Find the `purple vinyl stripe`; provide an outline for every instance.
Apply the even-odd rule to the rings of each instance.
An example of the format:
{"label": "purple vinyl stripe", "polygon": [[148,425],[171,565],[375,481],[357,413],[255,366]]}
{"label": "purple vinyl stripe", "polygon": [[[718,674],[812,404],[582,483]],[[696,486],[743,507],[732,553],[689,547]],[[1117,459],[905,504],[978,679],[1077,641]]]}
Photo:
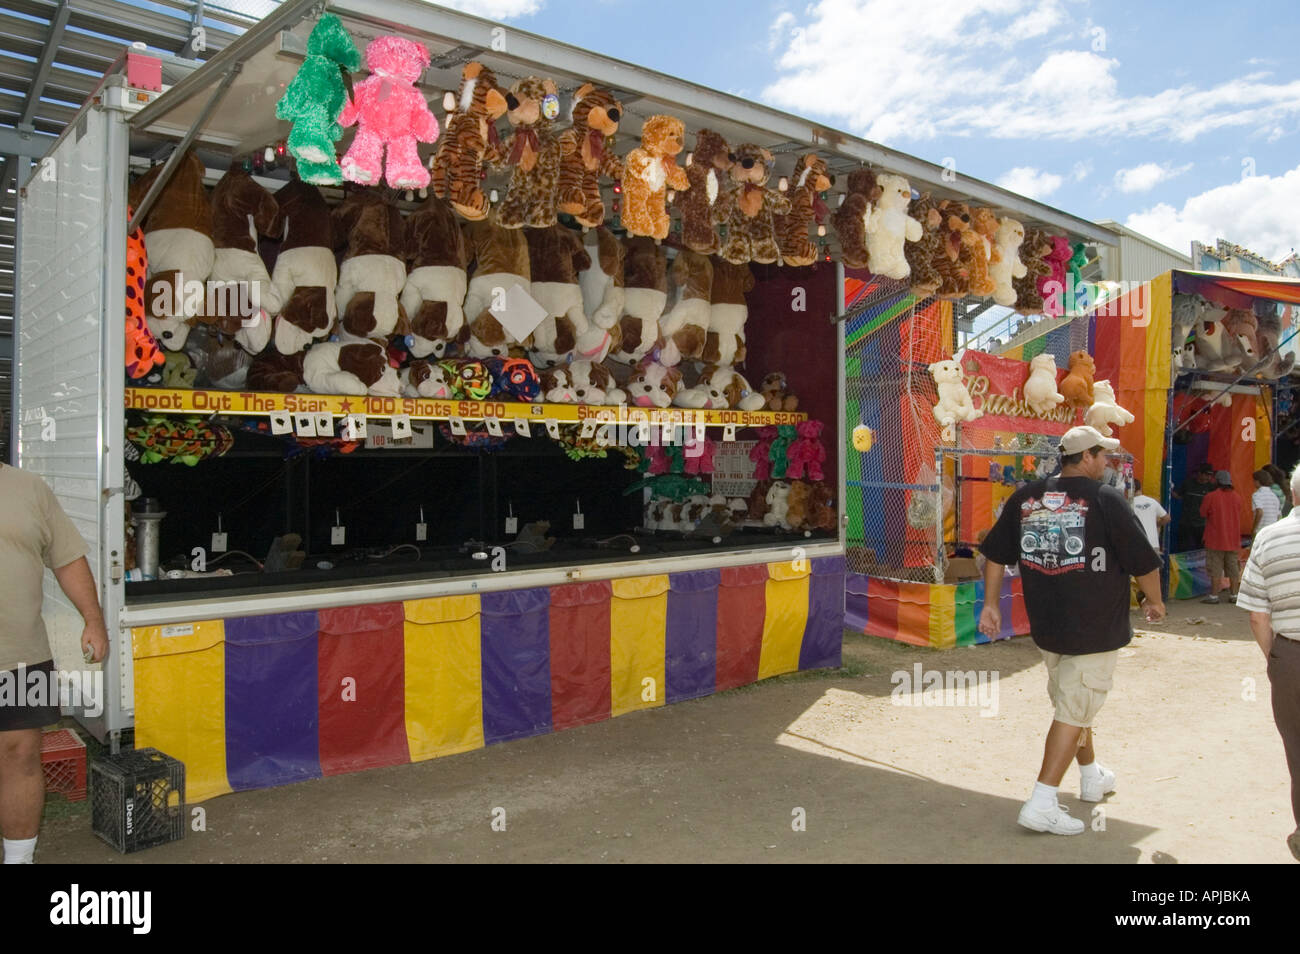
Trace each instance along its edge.
{"label": "purple vinyl stripe", "polygon": [[549,612],[550,588],[537,588],[528,590],[483,594],[481,598],[481,651],[484,737],[486,745],[552,731]]}
{"label": "purple vinyl stripe", "polygon": [[843,558],[828,558],[824,560],[813,560],[809,582],[809,601],[807,623],[800,650],[799,669],[838,668],[841,664],[841,653],[846,614],[846,601]]}
{"label": "purple vinyl stripe", "polygon": [[670,575],[670,589],[667,596],[666,633],[666,695],[668,703],[704,696],[715,692],[716,673],[717,590],[721,575],[718,570],[702,570]]}

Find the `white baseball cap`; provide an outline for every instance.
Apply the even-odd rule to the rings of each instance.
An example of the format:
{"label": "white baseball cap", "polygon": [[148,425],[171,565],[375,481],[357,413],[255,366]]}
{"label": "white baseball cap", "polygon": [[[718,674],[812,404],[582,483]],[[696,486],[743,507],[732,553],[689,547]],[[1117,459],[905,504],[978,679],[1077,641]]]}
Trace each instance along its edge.
{"label": "white baseball cap", "polygon": [[1083,425],[1074,427],[1067,431],[1060,439],[1060,449],[1063,454],[1070,455],[1086,451],[1099,446],[1109,451],[1117,449],[1120,445],[1119,439],[1104,437],[1097,429],[1090,426]]}

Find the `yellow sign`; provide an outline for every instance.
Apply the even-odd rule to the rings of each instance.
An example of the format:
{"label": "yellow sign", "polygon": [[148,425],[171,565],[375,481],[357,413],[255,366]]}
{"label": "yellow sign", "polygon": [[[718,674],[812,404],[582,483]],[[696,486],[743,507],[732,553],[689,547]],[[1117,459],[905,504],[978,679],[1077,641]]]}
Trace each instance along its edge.
{"label": "yellow sign", "polygon": [[126,388],[125,408],[159,413],[267,416],[278,411],[328,413],[338,416],[357,414],[375,417],[409,415],[412,419],[517,420],[577,422],[591,419],[613,423],[697,423],[715,426],[755,427],[796,423],[808,419],[805,413],[787,412],[628,407],[486,401],[465,401],[410,398],[152,388]]}

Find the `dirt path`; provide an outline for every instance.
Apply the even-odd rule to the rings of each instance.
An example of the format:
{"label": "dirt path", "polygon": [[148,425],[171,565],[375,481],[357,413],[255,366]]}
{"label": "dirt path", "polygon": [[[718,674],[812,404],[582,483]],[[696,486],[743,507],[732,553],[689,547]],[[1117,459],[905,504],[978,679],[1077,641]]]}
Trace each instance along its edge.
{"label": "dirt path", "polygon": [[[1050,715],[1039,653],[1028,639],[939,653],[847,633],[844,671],[787,676],[720,695],[444,759],[218,798],[205,803],[207,830],[138,855],[121,857],[91,835],[85,803],[48,809],[37,861],[70,863],[223,862],[785,861],[1290,862],[1283,838],[1292,830],[1284,755],[1272,720],[1264,661],[1250,636],[1244,612],[1192,602],[1174,606],[1170,622],[1135,640],[1124,654],[1097,732],[1099,758],[1118,772],[1119,790],[1104,803],[1104,828],[1069,839],[1025,832],[1014,824],[1019,805],[1033,784]],[[929,670],[997,671],[997,715],[981,716],[979,706],[893,705],[891,672]],[[1077,798],[1078,770],[1070,770],[1061,791],[1072,814],[1100,823]],[[493,809],[504,809],[505,831],[493,831]]]}

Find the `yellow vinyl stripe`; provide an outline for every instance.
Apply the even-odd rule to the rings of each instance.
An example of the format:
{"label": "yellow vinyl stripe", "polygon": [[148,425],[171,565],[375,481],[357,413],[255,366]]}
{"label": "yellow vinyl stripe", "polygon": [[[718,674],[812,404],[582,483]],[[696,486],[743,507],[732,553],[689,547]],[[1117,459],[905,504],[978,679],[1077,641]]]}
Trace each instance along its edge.
{"label": "yellow vinyl stripe", "polygon": [[405,665],[405,720],[410,757],[413,762],[475,749],[484,746],[481,675],[480,608],[478,595],[469,595],[406,602],[406,621],[404,625]]}
{"label": "yellow vinyl stripe", "polygon": [[668,575],[655,575],[613,581],[610,611],[611,715],[616,716],[632,711],[665,705],[666,692],[666,642]]}

